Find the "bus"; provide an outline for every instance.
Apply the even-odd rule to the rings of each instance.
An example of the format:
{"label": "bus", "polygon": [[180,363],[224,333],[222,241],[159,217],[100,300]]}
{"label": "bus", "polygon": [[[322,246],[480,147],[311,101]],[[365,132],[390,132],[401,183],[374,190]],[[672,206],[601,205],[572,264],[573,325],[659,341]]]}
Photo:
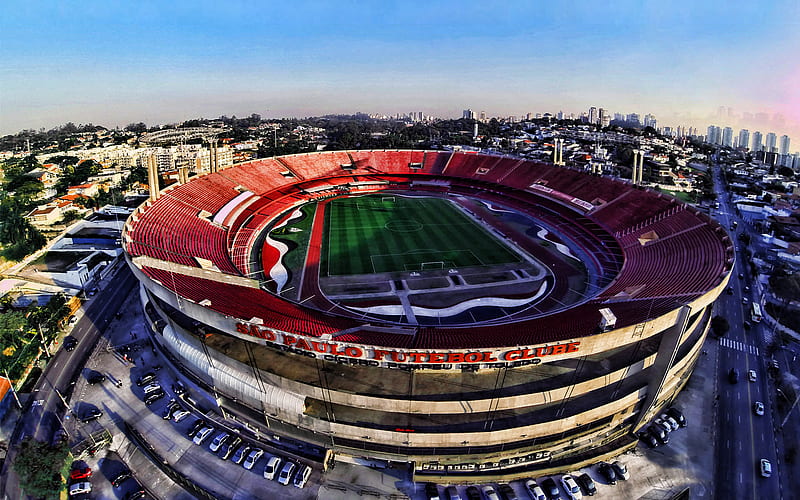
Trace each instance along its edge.
{"label": "bus", "polygon": [[760,306],[757,302],[753,302],[751,308],[751,318],[753,322],[760,322],[762,319],[762,315]]}

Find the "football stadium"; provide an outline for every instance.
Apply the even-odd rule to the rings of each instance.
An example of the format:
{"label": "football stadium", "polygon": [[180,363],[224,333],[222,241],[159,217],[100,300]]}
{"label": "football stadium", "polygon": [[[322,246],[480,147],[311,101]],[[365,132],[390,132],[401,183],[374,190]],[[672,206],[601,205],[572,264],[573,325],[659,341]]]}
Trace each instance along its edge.
{"label": "football stadium", "polygon": [[164,189],[136,210],[126,223],[122,242],[130,266],[141,283],[140,294],[156,345],[164,360],[217,401],[219,414],[277,440],[301,444],[321,457],[370,465],[407,464],[416,479],[453,482],[503,480],[570,470],[622,453],[636,445],[636,432],[673,401],[692,373],[707,333],[715,300],[726,286],[734,261],[733,246],[725,230],[703,213],[672,198],[627,182],[550,164],[511,157],[447,151],[385,150],[320,152],[254,160],[209,173]]}

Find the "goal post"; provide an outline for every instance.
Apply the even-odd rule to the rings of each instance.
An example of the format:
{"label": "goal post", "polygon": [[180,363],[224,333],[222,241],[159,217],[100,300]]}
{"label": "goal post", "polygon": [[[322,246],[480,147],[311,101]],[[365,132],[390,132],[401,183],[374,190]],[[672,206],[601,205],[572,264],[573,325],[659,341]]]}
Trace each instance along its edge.
{"label": "goal post", "polygon": [[421,265],[421,270],[432,269],[444,269],[444,261],[432,261],[430,262],[422,262]]}
{"label": "goal post", "polygon": [[382,196],[381,199],[382,202],[392,202],[392,203],[396,202],[396,200],[395,196]]}

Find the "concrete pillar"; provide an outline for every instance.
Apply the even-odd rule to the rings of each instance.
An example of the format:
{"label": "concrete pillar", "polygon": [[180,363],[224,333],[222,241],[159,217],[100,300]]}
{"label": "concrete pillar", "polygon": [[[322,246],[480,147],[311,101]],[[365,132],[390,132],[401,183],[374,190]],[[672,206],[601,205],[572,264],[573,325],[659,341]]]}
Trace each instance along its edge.
{"label": "concrete pillar", "polygon": [[158,175],[158,166],[155,154],[150,154],[147,158],[148,181],[149,191],[149,199],[154,202],[158,197],[159,188]]}
{"label": "concrete pillar", "polygon": [[632,183],[638,185],[640,181],[639,168],[639,159],[641,152],[638,150],[633,150],[633,155],[632,178]]}

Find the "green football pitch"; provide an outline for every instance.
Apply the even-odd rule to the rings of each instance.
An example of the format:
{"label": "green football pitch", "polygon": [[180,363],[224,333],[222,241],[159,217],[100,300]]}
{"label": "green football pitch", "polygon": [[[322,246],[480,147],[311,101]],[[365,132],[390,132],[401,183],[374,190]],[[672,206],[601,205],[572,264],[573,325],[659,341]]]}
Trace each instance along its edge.
{"label": "green football pitch", "polygon": [[445,269],[519,262],[521,258],[447,200],[429,197],[423,198],[380,195],[368,195],[335,199],[327,204],[325,210],[325,229],[321,259],[321,275],[326,276]]}

